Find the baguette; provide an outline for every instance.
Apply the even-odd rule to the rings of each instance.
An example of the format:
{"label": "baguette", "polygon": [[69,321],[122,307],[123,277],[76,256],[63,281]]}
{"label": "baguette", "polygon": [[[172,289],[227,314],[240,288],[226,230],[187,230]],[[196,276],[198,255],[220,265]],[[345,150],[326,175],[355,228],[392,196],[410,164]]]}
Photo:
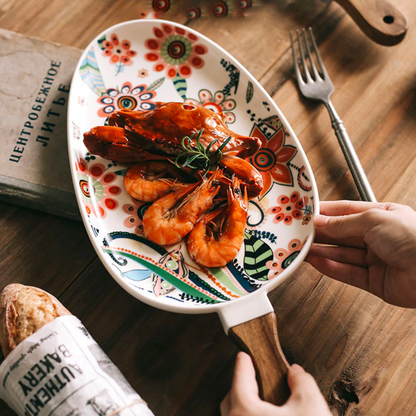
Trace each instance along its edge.
{"label": "baguette", "polygon": [[55,297],[44,291],[38,288],[19,284],[10,284],[4,288],[0,295],[0,343],[4,356],[7,357],[14,348],[25,339],[34,333],[46,324],[61,316],[71,314]]}

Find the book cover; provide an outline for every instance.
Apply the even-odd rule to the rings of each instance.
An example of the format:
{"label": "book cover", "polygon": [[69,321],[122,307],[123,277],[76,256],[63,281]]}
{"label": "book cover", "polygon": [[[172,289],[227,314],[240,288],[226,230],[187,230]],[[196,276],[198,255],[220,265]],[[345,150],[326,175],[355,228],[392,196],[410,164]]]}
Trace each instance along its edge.
{"label": "book cover", "polygon": [[79,211],[73,189],[69,165],[67,146],[67,106],[72,76],[82,51],[78,49],[48,42],[0,29],[0,106],[2,114],[0,121],[0,200],[72,219],[80,219]]}

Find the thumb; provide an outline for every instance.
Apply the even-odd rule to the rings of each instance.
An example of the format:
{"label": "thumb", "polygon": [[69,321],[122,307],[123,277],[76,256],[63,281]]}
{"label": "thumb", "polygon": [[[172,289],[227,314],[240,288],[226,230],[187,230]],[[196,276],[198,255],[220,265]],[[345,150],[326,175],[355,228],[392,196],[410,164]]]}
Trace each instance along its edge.
{"label": "thumb", "polygon": [[317,230],[320,233],[332,238],[341,239],[359,237],[364,238],[367,232],[379,224],[386,219],[386,211],[378,209],[371,209],[362,213],[340,216],[329,216],[317,215],[314,220],[314,224]]}
{"label": "thumb", "polygon": [[288,377],[288,383],[291,390],[291,395],[286,405],[289,411],[289,414],[308,415],[330,416],[332,415],[324,398],[314,378],[304,370],[301,366],[294,364],[289,368]]}
{"label": "thumb", "polygon": [[233,381],[232,386],[232,394],[235,399],[244,401],[246,399],[259,399],[259,392],[257,383],[255,370],[251,359],[249,355],[243,352],[239,352],[237,356],[236,361]]}
{"label": "thumb", "polygon": [[315,394],[320,391],[318,386],[314,378],[308,373],[298,364],[293,364],[289,369],[287,377],[287,381],[291,392],[291,396],[303,396],[310,393]]}
{"label": "thumb", "polygon": [[302,401],[315,402],[318,400],[324,400],[321,392],[317,384],[312,375],[308,373],[300,366],[294,363],[289,369],[288,376],[288,381],[289,387],[291,391],[291,395],[288,401],[289,405],[291,401]]}

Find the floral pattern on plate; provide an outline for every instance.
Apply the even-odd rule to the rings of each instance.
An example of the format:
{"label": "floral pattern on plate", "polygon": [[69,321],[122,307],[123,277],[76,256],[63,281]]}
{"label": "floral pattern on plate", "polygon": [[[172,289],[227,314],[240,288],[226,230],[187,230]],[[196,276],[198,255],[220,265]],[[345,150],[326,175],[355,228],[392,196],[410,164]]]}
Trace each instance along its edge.
{"label": "floral pattern on plate", "polygon": [[224,114],[224,119],[227,124],[231,124],[235,122],[235,115],[232,111],[236,108],[236,103],[234,99],[226,99],[224,92],[218,91],[213,94],[207,89],[201,89],[198,94],[198,100],[196,99],[189,98],[185,100],[185,103],[196,105],[202,105],[202,106],[210,109],[216,113]]}
{"label": "floral pattern on plate", "polygon": [[106,169],[104,165],[100,163],[95,163],[89,166],[84,159],[79,159],[76,163],[76,168],[79,186],[82,195],[82,199],[87,215],[93,215],[97,217],[104,218],[106,217],[108,211],[116,211],[119,205],[116,197],[122,192],[122,189],[114,183],[117,176],[114,172],[106,172]]}
{"label": "floral pattern on plate", "polygon": [[260,196],[263,197],[272,187],[274,183],[284,185],[293,186],[293,177],[289,162],[293,159],[297,152],[297,148],[292,145],[286,145],[285,140],[285,132],[283,126],[276,124],[270,125],[274,128],[278,127],[268,138],[256,123],[250,133],[250,136],[258,137],[261,141],[262,145],[260,149],[252,156],[248,159],[259,171],[263,178],[264,184],[264,188]]}
{"label": "floral pattern on plate", "polygon": [[109,58],[109,62],[113,65],[116,65],[116,75],[123,71],[124,66],[129,66],[133,65],[133,59],[137,54],[136,50],[131,49],[131,42],[125,39],[120,42],[117,35],[113,33],[108,40],[105,36],[99,39],[98,42],[102,50],[103,50],[102,55]]}
{"label": "floral pattern on plate", "polygon": [[192,68],[197,69],[203,68],[205,64],[203,57],[208,51],[207,47],[197,42],[199,38],[192,33],[188,32],[181,28],[166,24],[162,24],[161,27],[154,27],[153,32],[156,37],[145,40],[145,47],[150,51],[145,55],[145,59],[154,63],[153,69],[157,72],[166,72],[167,77],[173,79],[177,74],[184,78],[190,77],[192,73]]}
{"label": "floral pattern on plate", "polygon": [[277,224],[282,221],[286,225],[290,225],[293,220],[298,220],[303,219],[305,214],[309,213],[309,208],[307,205],[308,197],[301,197],[299,192],[295,191],[289,196],[284,195],[280,195],[277,199],[278,205],[270,208],[266,211],[269,214],[274,214],[273,223]]}
{"label": "floral pattern on plate", "polygon": [[156,96],[156,92],[147,89],[147,86],[143,84],[133,87],[130,82],[125,82],[122,86],[120,90],[117,88],[110,88],[97,100],[99,104],[104,106],[98,110],[98,115],[105,118],[115,111],[123,110],[134,111],[147,111],[155,108],[156,104],[153,100]]}
{"label": "floral pattern on plate", "polygon": [[273,279],[289,266],[296,258],[299,255],[304,243],[297,239],[292,239],[288,244],[287,249],[279,248],[275,250],[273,260],[268,260],[267,265],[269,271],[268,280]]}

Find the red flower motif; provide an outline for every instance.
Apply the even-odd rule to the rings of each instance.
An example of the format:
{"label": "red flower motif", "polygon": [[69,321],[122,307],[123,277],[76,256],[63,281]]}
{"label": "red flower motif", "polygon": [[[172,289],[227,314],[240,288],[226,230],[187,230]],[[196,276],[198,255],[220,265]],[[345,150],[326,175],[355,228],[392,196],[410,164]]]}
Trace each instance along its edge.
{"label": "red flower motif", "polygon": [[110,57],[110,63],[115,64],[119,62],[125,65],[129,66],[133,64],[133,62],[131,58],[137,55],[136,51],[130,49],[131,45],[130,41],[124,40],[120,43],[118,38],[116,34],[111,34],[111,40],[106,40],[102,43],[103,51],[103,56]]}
{"label": "red flower motif", "polygon": [[207,47],[201,44],[197,44],[198,37],[180,28],[165,24],[162,24],[161,28],[157,27],[153,27],[153,32],[156,38],[148,39],[145,42],[145,47],[151,51],[145,55],[145,59],[154,63],[153,69],[157,72],[166,71],[167,76],[172,79],[178,74],[183,78],[188,78],[192,72],[191,68],[199,69],[203,67],[205,63],[201,56],[207,53]]}
{"label": "red flower motif", "polygon": [[248,159],[257,169],[263,177],[264,188],[258,198],[261,198],[270,190],[274,183],[293,186],[293,179],[291,171],[289,167],[289,163],[297,153],[297,148],[290,145],[285,145],[285,136],[283,127],[281,127],[268,139],[260,129],[256,123],[249,136],[260,138],[262,144],[261,148],[252,156]]}
{"label": "red flower motif", "polygon": [[272,207],[267,210],[267,213],[275,215],[273,221],[274,223],[278,223],[282,221],[287,225],[291,224],[293,219],[299,220],[304,218],[303,212],[308,201],[308,197],[301,198],[299,192],[295,191],[289,197],[285,195],[280,195],[277,199],[278,206]]}
{"label": "red flower motif", "polygon": [[88,164],[84,159],[80,158],[75,163],[77,174],[78,182],[82,195],[82,201],[88,216],[92,214],[99,218],[104,218],[107,211],[115,211],[118,207],[118,203],[115,197],[121,193],[121,188],[114,183],[118,176],[113,172],[106,172],[105,166],[100,163],[96,163],[90,166]]}

